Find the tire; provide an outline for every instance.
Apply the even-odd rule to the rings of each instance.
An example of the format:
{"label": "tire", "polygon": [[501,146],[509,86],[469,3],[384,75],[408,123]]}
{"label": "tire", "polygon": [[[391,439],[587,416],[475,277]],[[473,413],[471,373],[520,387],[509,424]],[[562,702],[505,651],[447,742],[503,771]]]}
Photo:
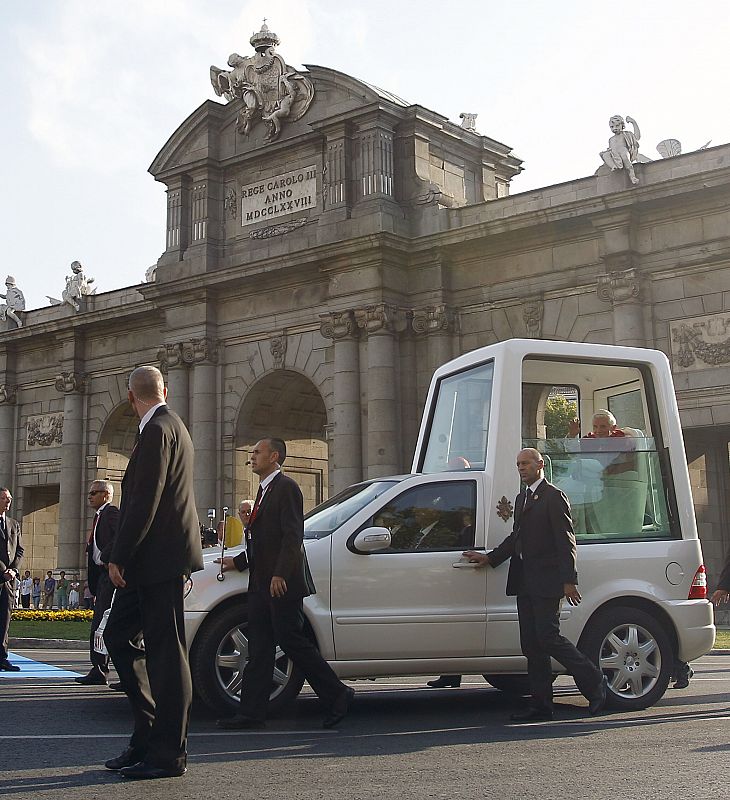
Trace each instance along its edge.
{"label": "tire", "polygon": [[521,696],[530,695],[528,675],[524,674],[511,674],[507,673],[501,674],[497,674],[484,674],[483,676],[487,682],[491,684],[493,687],[509,694]]}
{"label": "tire", "polygon": [[[195,692],[202,702],[215,713],[223,715],[239,709],[241,681],[248,651],[248,642],[246,634],[248,623],[247,606],[243,603],[237,603],[211,613],[196,636],[191,652],[190,661],[193,684]],[[304,681],[303,675],[281,650],[277,647],[275,672],[270,696],[269,713],[275,713],[296,698],[300,692]]]}
{"label": "tire", "polygon": [[598,614],[590,623],[580,642],[580,648],[592,661],[600,666],[608,681],[607,705],[618,710],[630,711],[645,709],[655,704],[664,694],[671,678],[674,662],[674,655],[670,637],[662,623],[649,613],[632,607],[615,607]]}

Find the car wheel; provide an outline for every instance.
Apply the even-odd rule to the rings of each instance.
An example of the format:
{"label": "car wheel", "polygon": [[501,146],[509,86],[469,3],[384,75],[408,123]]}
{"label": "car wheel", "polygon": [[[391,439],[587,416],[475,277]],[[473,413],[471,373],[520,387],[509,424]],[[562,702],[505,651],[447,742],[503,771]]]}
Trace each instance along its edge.
{"label": "car wheel", "polygon": [[661,622],[647,612],[631,607],[615,607],[607,610],[596,617],[581,639],[581,649],[595,663],[599,665],[608,681],[607,705],[622,710],[640,710],[652,706],[664,695],[673,671],[674,657],[670,637]]}
{"label": "car wheel", "polygon": [[[248,658],[248,617],[245,603],[236,603],[210,615],[196,637],[191,653],[191,671],[195,692],[205,705],[215,712],[223,714],[239,708],[241,686],[244,667]],[[297,697],[304,681],[303,675],[277,646],[275,667],[270,696],[269,712],[274,713]]]}
{"label": "car wheel", "polygon": [[528,676],[524,674],[511,674],[506,673],[502,674],[484,674],[483,676],[487,682],[491,684],[493,687],[509,694],[522,696],[530,694]]}

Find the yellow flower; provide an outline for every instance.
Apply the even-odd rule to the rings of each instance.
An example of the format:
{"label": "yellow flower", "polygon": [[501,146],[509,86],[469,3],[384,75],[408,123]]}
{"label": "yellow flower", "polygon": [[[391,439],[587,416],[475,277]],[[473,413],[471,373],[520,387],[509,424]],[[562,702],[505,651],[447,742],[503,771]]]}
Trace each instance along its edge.
{"label": "yellow flower", "polygon": [[38,610],[29,610],[21,609],[12,611],[12,618],[16,620],[41,621],[60,621],[83,620],[91,621],[93,617],[93,611],[85,609],[60,611]]}

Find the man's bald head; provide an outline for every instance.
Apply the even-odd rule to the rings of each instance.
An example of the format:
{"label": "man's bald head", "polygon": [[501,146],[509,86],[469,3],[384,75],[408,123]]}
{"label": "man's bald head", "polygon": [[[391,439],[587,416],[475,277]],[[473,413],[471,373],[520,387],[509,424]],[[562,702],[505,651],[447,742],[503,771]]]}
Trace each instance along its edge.
{"label": "man's bald head", "polygon": [[161,371],[153,366],[140,366],[132,371],[129,378],[129,390],[134,396],[137,399],[148,405],[152,405],[165,401],[165,393],[164,380]]}
{"label": "man's bald head", "polygon": [[519,451],[516,462],[519,475],[523,482],[529,486],[537,480],[543,477],[543,473],[544,463],[542,455],[539,451],[533,448],[526,448]]}

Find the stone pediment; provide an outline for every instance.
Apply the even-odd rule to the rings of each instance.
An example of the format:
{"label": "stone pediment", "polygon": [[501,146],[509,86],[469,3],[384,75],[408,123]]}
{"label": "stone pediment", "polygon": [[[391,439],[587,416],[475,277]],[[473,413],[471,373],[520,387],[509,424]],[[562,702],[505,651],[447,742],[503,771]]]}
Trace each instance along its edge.
{"label": "stone pediment", "polygon": [[171,136],[159,152],[148,169],[149,173],[158,178],[168,172],[173,171],[183,165],[209,158],[217,158],[218,132],[227,112],[226,108],[211,100],[207,100],[192,112]]}
{"label": "stone pediment", "polygon": [[192,113],[171,136],[150,165],[148,172],[159,178],[184,166],[198,163],[206,159],[223,160],[248,153],[264,151],[276,144],[301,137],[320,127],[325,120],[346,118],[375,105],[381,105],[395,112],[410,107],[407,102],[393,94],[333,69],[314,65],[306,65],[306,71],[301,72],[314,86],[314,96],[311,105],[301,118],[284,126],[277,142],[267,142],[268,128],[262,124],[254,125],[246,136],[237,131],[237,121],[244,103],[241,99],[224,104],[208,99]]}

